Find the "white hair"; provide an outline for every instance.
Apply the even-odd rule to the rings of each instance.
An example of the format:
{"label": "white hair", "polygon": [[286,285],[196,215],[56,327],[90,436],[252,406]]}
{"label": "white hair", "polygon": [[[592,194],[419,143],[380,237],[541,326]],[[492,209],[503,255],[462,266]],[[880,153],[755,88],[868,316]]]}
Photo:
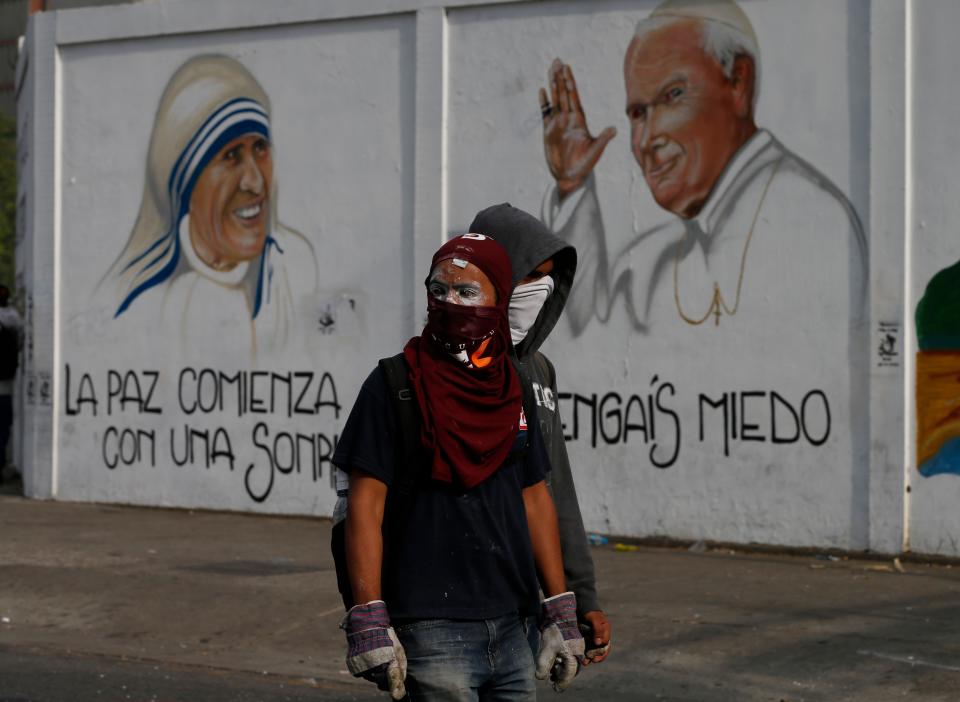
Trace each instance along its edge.
{"label": "white hair", "polygon": [[761,65],[759,55],[759,49],[755,40],[742,31],[728,24],[703,18],[675,16],[650,16],[638,22],[633,39],[641,41],[654,32],[680,22],[691,21],[696,23],[701,33],[701,47],[705,53],[715,59],[728,79],[732,78],[735,59],[739,56],[746,55],[752,60],[754,68],[754,79],[752,105],[755,109],[760,90]]}

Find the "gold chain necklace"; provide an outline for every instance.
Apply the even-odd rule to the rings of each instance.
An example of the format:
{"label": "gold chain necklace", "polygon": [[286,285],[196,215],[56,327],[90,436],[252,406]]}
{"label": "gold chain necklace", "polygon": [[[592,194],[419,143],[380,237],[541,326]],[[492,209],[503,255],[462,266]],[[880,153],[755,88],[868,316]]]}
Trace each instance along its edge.
{"label": "gold chain necklace", "polygon": [[[705,314],[699,319],[690,318],[682,308],[679,294],[678,271],[681,249],[678,249],[675,259],[674,272],[674,298],[677,310],[681,318],[687,323],[694,326],[702,325],[712,314],[715,318],[715,325],[719,326],[720,317],[724,312],[729,316],[733,316],[737,313],[740,303],[742,286],[747,256],[759,215],[771,184],[784,158],[782,155],[773,167],[770,177],[765,185],[751,224],[742,254],[736,291],[735,302],[732,309],[728,307],[719,288],[719,284],[715,280],[713,295],[709,306]],[[685,233],[684,240],[690,235]]]}

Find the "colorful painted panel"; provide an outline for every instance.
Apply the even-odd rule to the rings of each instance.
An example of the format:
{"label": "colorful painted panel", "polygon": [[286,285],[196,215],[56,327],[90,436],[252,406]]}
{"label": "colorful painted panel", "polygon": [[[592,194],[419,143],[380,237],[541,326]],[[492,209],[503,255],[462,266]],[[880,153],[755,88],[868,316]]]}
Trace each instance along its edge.
{"label": "colorful painted panel", "polygon": [[936,274],[929,283],[916,311],[916,325],[918,342],[916,392],[917,418],[917,465],[921,475],[960,474],[960,261]]}

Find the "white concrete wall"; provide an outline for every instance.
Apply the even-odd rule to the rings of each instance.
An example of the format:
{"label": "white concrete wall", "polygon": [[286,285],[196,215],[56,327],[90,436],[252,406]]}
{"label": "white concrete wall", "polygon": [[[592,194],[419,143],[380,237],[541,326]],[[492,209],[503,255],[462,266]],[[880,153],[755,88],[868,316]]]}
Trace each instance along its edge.
{"label": "white concrete wall", "polygon": [[29,24],[25,51],[18,62],[18,209],[18,226],[16,246],[17,274],[17,293],[25,330],[15,406],[20,413],[16,420],[15,458],[23,467],[25,493],[39,497],[55,497],[57,476],[53,378],[56,346],[54,324],[57,259],[56,251],[57,229],[57,132],[59,105],[56,99],[57,68],[53,34],[56,26],[47,16]]}
{"label": "white concrete wall", "polygon": [[[537,93],[555,56],[573,67],[590,129],[618,129],[595,168],[590,191],[544,217],[580,249],[579,289],[545,349],[557,366],[569,449],[587,528],[605,533],[896,551],[903,548],[957,555],[952,475],[921,478],[915,464],[913,309],[930,276],[959,255],[948,226],[955,153],[947,144],[954,91],[943,89],[956,58],[948,37],[956,12],[951,2],[742,0],[759,40],[763,75],[755,120],[783,145],[785,156],[766,189],[742,196],[742,211],[725,225],[726,247],[700,258],[676,251],[690,236],[683,220],[657,205],[631,152],[621,63],[635,26],[656,2],[433,2],[207,0],[203,3],[158,1],[129,7],[49,13],[34,19],[21,67],[21,117],[28,126],[32,191],[17,265],[32,310],[25,388],[50,380],[49,401],[26,391],[23,442],[29,494],[45,497],[326,515],[334,504],[329,462],[304,455],[290,472],[288,433],[325,453],[342,426],[357,390],[378,357],[394,353],[423,320],[422,280],[433,250],[449,234],[463,231],[478,209],[503,200],[538,214],[553,184],[545,159]],[[230,55],[250,71],[270,99],[276,216],[314,247],[318,284],[292,283],[295,312],[287,343],[251,354],[224,334],[203,338],[223,315],[191,297],[190,307],[210,328],[188,329],[165,307],[161,324],[146,294],[117,319],[103,280],[133,230],[143,196],[148,146],[161,94],[172,74],[194,55]],[[206,368],[230,374],[240,369],[293,376],[337,398],[307,414],[238,412],[232,405],[193,413],[194,375]],[[224,454],[207,463],[199,438],[183,466],[184,432],[205,431]],[[728,310],[692,325],[709,306],[716,281]],[[119,401],[137,380],[151,405]]]}

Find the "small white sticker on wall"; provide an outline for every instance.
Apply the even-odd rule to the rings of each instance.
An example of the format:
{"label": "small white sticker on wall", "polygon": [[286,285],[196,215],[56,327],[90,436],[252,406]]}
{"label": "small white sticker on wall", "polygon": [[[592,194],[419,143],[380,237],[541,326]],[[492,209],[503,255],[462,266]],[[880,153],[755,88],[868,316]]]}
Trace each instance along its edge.
{"label": "small white sticker on wall", "polygon": [[901,364],[901,331],[899,322],[886,322],[882,321],[878,323],[875,347],[876,351],[878,368],[898,368]]}

